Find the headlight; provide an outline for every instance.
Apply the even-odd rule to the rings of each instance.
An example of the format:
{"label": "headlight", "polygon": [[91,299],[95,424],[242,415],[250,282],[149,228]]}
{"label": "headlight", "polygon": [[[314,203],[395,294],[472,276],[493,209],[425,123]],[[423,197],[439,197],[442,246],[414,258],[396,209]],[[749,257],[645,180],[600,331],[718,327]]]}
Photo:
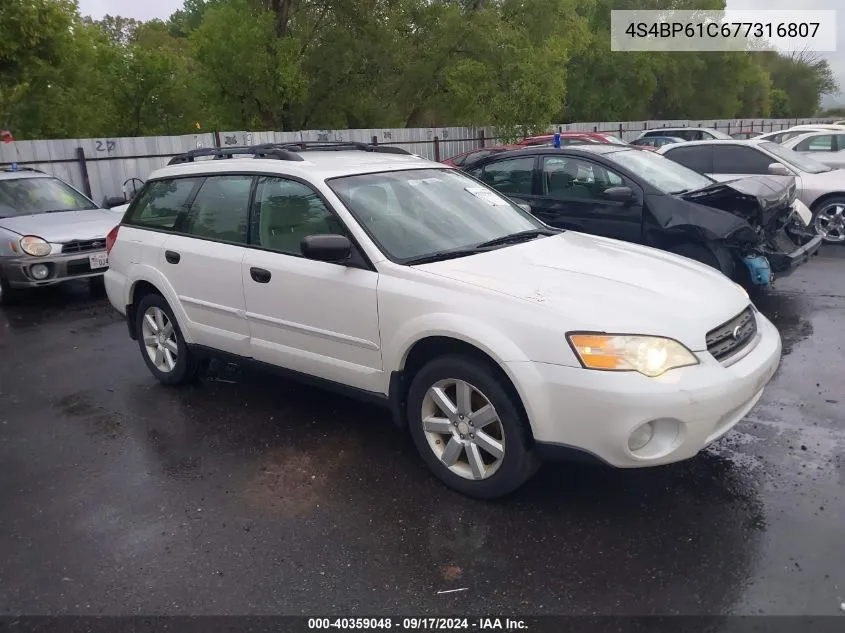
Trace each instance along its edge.
{"label": "headlight", "polygon": [[750,299],[749,295],[747,291],[744,287],[739,284],[734,282],[738,290],[742,295],[745,299]]}
{"label": "headlight", "polygon": [[635,371],[650,377],[658,377],[670,369],[698,364],[698,359],[684,346],[675,340],[659,337],[649,336],[587,333],[567,334],[569,342],[585,368],[601,370],[620,371]]}
{"label": "headlight", "polygon": [[25,236],[21,238],[20,243],[21,249],[26,253],[30,255],[39,257],[48,255],[51,251],[51,247],[50,244],[40,237],[34,236]]}

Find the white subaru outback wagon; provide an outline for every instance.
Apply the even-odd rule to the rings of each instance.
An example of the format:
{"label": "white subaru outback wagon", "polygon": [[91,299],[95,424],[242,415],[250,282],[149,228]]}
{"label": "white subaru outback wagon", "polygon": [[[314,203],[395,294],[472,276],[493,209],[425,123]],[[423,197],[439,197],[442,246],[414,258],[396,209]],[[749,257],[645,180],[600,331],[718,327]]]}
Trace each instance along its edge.
{"label": "white subaru outback wagon", "polygon": [[255,363],[385,404],[398,424],[407,426],[424,461],[443,482],[467,495],[490,499],[511,492],[533,475],[541,461],[580,454],[617,467],[653,466],[690,458],[731,429],[755,404],[780,363],[781,340],[777,330],[754,306],[743,289],[710,267],[650,248],[548,227],[507,198],[463,173],[394,148],[353,144],[301,145],[190,151],[153,174],[108,238],[109,266],[105,282],[110,301],[125,317],[149,370],[164,384],[179,384],[195,377],[202,360],[215,356]]}

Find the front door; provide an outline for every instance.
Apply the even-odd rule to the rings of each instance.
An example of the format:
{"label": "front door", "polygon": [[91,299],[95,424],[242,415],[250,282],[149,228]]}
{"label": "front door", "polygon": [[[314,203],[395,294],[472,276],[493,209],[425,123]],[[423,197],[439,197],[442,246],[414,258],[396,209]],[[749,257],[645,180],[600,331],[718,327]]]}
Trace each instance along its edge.
{"label": "front door", "polygon": [[252,355],[257,360],[368,391],[379,392],[383,385],[377,302],[378,274],[365,266],[336,264],[306,259],[301,255],[300,244],[305,236],[320,234],[346,234],[345,228],[321,197],[308,185],[294,180],[278,177],[260,177],[257,184],[250,233],[250,246],[242,263],[242,275]]}

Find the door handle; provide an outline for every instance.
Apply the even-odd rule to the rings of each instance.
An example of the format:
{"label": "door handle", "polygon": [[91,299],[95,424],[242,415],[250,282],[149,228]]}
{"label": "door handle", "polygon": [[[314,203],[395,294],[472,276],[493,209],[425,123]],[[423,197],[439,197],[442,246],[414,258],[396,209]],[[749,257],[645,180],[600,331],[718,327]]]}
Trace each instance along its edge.
{"label": "door handle", "polygon": [[270,271],[260,268],[254,267],[250,267],[250,273],[253,280],[259,283],[269,283],[271,276]]}
{"label": "door handle", "polygon": [[179,253],[173,251],[167,250],[165,253],[165,258],[168,263],[175,264],[179,263],[181,257]]}

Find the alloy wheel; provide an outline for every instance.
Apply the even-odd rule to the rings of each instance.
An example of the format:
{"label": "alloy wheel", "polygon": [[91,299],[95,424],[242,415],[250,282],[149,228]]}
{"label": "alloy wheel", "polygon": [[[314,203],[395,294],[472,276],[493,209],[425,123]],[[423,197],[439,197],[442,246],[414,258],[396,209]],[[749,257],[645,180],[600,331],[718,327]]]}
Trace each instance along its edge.
{"label": "alloy wheel", "polygon": [[826,206],[819,210],[815,217],[814,224],[817,233],[822,236],[825,242],[834,243],[840,243],[845,242],[845,204],[841,203],[835,203]]}
{"label": "alloy wheel", "polygon": [[422,425],[430,448],[441,462],[453,473],[465,479],[478,480],[487,479],[497,471],[503,462],[505,447],[504,427],[495,408],[487,397],[478,389],[466,381],[457,379],[445,379],[437,382],[428,389],[422,403],[421,414]]}
{"label": "alloy wheel", "polygon": [[173,324],[163,310],[156,306],[150,306],[144,313],[142,323],[142,333],[144,346],[149,357],[156,369],[164,373],[168,373],[173,371],[177,363],[179,350],[175,330]]}

